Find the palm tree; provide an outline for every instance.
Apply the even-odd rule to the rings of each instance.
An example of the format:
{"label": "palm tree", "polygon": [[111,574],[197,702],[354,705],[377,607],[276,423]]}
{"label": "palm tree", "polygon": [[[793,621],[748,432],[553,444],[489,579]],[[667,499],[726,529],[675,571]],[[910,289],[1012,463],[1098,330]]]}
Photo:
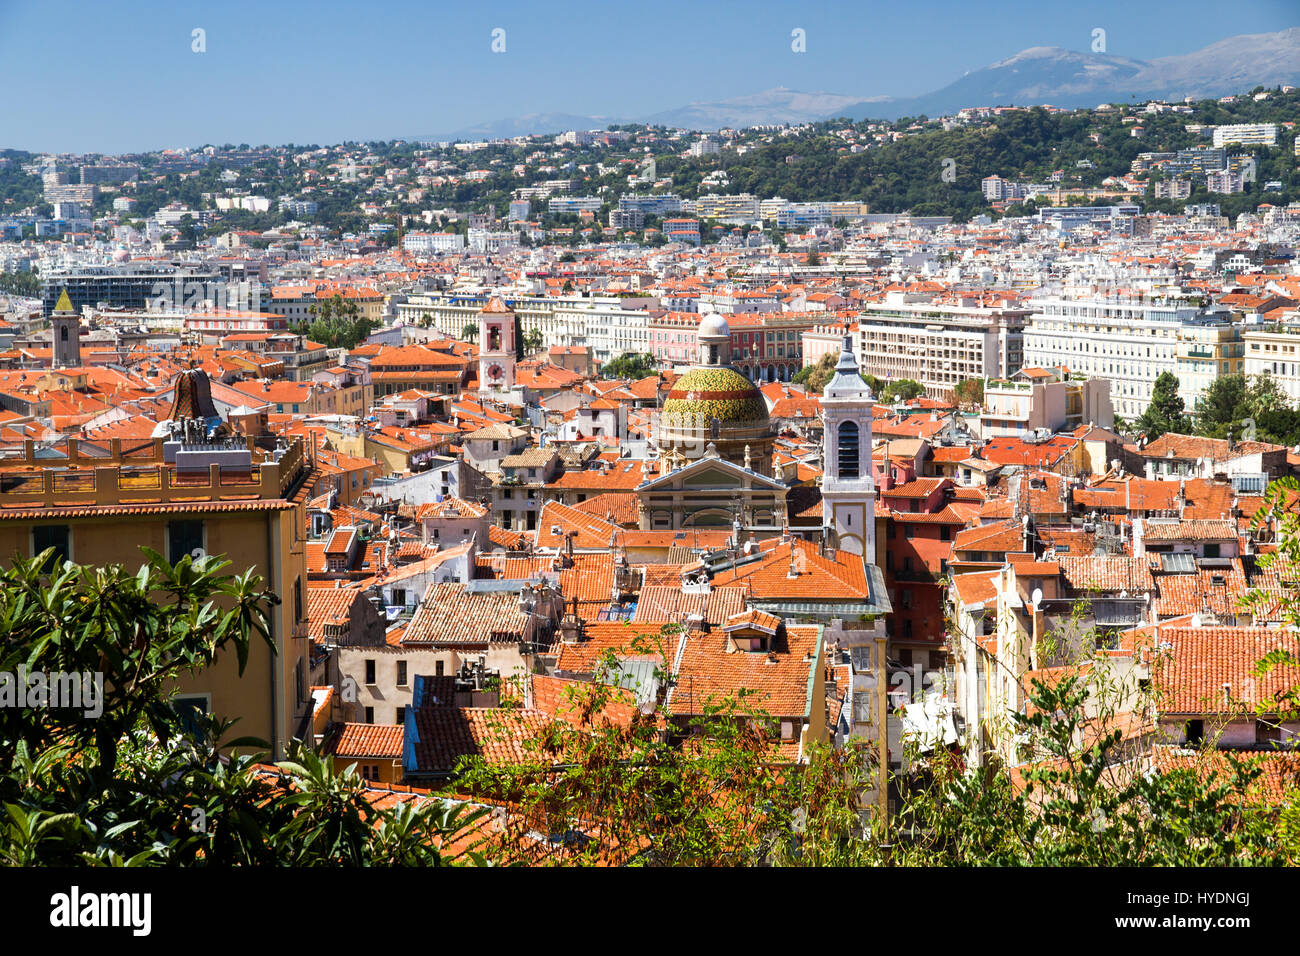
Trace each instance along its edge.
{"label": "palm tree", "polygon": [[461,339],[467,341],[477,341],[479,330],[478,323],[466,323],[462,328],[460,335]]}

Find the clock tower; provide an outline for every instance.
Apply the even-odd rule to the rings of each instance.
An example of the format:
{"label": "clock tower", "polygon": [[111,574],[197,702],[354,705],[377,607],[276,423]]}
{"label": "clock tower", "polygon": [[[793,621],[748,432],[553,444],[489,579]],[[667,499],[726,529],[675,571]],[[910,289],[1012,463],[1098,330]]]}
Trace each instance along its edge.
{"label": "clock tower", "polygon": [[515,383],[515,369],[520,341],[516,316],[499,295],[493,295],[479,314],[479,373],[480,393],[485,395],[510,393]]}

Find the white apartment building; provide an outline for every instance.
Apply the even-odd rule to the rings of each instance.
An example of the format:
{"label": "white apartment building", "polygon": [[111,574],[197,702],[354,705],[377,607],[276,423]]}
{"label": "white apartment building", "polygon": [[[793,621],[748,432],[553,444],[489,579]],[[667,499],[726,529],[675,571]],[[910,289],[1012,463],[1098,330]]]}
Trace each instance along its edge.
{"label": "white apartment building", "polygon": [[1244,183],[1241,173],[1228,169],[1211,172],[1206,174],[1206,187],[1209,192],[1220,194],[1232,194],[1244,192]]}
{"label": "white apartment building", "polygon": [[441,252],[454,252],[463,250],[465,246],[465,237],[454,233],[438,233],[412,232],[403,236],[403,251],[419,254],[429,254]]}
{"label": "white apartment building", "polygon": [[699,197],[696,203],[696,213],[697,217],[727,221],[752,222],[761,218],[759,200],[753,194],[743,193],[735,195],[712,194]]}
{"label": "white apartment building", "polygon": [[482,254],[496,254],[519,247],[519,239],[518,234],[512,231],[493,231],[481,228],[469,228],[468,233],[468,246],[470,251]]}
{"label": "white apartment building", "polygon": [[914,297],[890,292],[885,303],[864,305],[857,319],[858,328],[854,338],[860,372],[884,380],[911,379],[922,383],[929,397],[942,397],[962,380],[976,378],[1006,378],[1022,367],[1022,337],[1030,310],[938,305],[928,301],[907,301]]}
{"label": "white apartment building", "polygon": [[[587,346],[594,361],[605,362],[625,352],[645,353],[650,351],[649,308],[659,308],[658,300],[653,297],[526,297],[510,298],[508,303],[518,317],[522,334],[537,328],[542,334],[544,348],[555,346]],[[486,301],[486,295],[411,295],[407,302],[394,304],[401,324],[431,327],[449,337],[459,338],[466,324],[477,325],[479,313]]]}
{"label": "white apartment building", "polygon": [[1294,325],[1271,325],[1248,328],[1242,334],[1244,350],[1244,372],[1249,381],[1253,375],[1269,374],[1292,402],[1300,402],[1300,315]]}
{"label": "white apartment building", "polygon": [[1024,333],[1024,365],[1044,368],[1063,367],[1089,378],[1103,378],[1111,380],[1111,398],[1115,413],[1127,419],[1141,415],[1148,407],[1155,381],[1164,371],[1180,375],[1180,395],[1189,413],[1213,379],[1232,370],[1237,344],[1228,312],[1172,302],[1121,301],[1101,298],[1083,299],[1044,298],[1032,301],[1034,312]]}
{"label": "white apartment building", "polygon": [[566,196],[564,197],[553,197],[548,200],[548,212],[554,215],[561,214],[578,214],[585,211],[594,213],[599,211],[604,201],[598,197],[582,197]]}
{"label": "white apartment building", "polygon": [[1214,147],[1220,147],[1230,144],[1257,144],[1269,146],[1276,146],[1277,124],[1237,124],[1214,127],[1213,141]]}

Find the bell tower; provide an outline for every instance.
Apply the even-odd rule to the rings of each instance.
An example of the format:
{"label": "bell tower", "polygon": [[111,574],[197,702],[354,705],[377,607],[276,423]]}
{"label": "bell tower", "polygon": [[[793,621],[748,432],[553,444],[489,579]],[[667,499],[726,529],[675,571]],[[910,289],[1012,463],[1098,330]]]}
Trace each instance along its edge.
{"label": "bell tower", "polygon": [[52,369],[78,368],[81,364],[79,339],[80,335],[80,317],[72,305],[65,288],[61,294],[51,315],[51,325],[53,334],[52,349]]}
{"label": "bell tower", "polygon": [[480,394],[507,393],[513,390],[515,382],[515,364],[517,359],[518,331],[515,313],[508,307],[500,296],[494,294],[479,313],[479,372]]}
{"label": "bell tower", "polygon": [[876,562],[875,528],[875,492],[872,459],[872,429],[874,397],[870,388],[860,375],[852,349],[851,336],[846,333],[834,375],[825,387],[822,400],[823,440],[822,510],[824,528],[830,533],[829,538],[841,550],[862,556],[868,564]]}

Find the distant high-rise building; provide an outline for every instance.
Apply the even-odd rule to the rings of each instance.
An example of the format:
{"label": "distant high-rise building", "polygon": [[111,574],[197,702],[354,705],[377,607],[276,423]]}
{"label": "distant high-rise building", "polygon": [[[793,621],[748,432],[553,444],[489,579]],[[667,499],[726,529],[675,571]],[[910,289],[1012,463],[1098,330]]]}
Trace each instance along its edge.
{"label": "distant high-rise building", "polygon": [[1214,128],[1213,141],[1215,147],[1222,147],[1229,144],[1257,144],[1269,146],[1276,146],[1277,124],[1241,124],[1218,126]]}
{"label": "distant high-rise building", "polygon": [[130,164],[107,164],[103,165],[88,165],[80,168],[80,181],[82,185],[95,184],[118,184],[126,182],[135,182],[138,178],[138,167]]}

